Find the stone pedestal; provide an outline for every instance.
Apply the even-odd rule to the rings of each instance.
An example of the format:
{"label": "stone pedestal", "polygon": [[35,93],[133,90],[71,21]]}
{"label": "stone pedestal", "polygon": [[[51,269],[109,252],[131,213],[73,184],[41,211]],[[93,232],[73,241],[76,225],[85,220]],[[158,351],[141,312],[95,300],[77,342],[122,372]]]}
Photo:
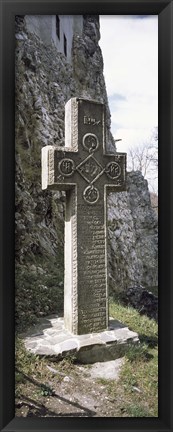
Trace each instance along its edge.
{"label": "stone pedestal", "polygon": [[23,336],[26,349],[34,354],[48,357],[53,360],[61,359],[66,356],[73,355],[77,361],[85,363],[91,363],[107,361],[122,357],[131,345],[139,344],[138,334],[132,331],[131,331],[119,321],[111,319],[107,330],[83,335],[73,335],[64,327],[64,319],[57,316],[52,316],[50,317],[40,319],[40,323],[27,333],[22,335]]}

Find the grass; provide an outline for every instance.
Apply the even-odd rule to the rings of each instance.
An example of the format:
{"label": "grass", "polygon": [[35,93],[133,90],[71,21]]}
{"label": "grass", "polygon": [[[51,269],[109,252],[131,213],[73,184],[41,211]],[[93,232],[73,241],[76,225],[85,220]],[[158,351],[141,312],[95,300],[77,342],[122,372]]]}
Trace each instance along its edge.
{"label": "grass", "polygon": [[[105,396],[108,395],[111,403],[115,404],[116,417],[158,417],[158,369],[157,326],[156,322],[143,315],[141,316],[137,311],[130,307],[125,307],[120,304],[110,301],[110,316],[121,321],[134,331],[138,332],[140,344],[129,348],[125,356],[118,381],[114,380],[98,379],[97,383],[100,387],[104,386]],[[50,365],[50,360],[28,353],[25,349],[22,340],[17,337],[16,340],[16,399],[21,400],[23,396],[28,397],[38,402],[43,403],[43,398],[51,397],[55,393],[49,382],[56,380],[56,384],[61,383],[65,376],[71,374],[75,377],[75,357],[70,357],[58,362],[51,362],[51,367],[54,368],[54,372],[48,369],[47,365]],[[85,369],[88,371],[87,364]]]}
{"label": "grass", "polygon": [[[44,260],[40,258],[40,262],[35,260],[31,261],[27,266],[16,264],[15,273],[15,285],[16,289],[15,296],[15,317],[17,330],[21,332],[28,328],[31,325],[37,322],[39,317],[61,312],[63,309],[63,264],[59,263],[56,258],[51,260],[44,258]],[[40,266],[43,272],[42,275],[37,271]],[[35,264],[35,271],[32,270],[32,264]]]}
{"label": "grass", "polygon": [[131,307],[127,307],[123,306],[119,303],[118,302],[114,303],[111,299],[109,305],[109,310],[110,316],[111,316],[122,322],[127,325],[130,329],[138,333],[140,337],[140,341],[142,342],[146,341],[148,346],[148,344],[154,345],[157,344],[158,332],[158,326],[155,320],[154,319],[150,319],[145,315],[140,315],[138,311]]}
{"label": "grass", "polygon": [[50,365],[50,361],[44,357],[42,358],[27,351],[26,350],[22,339],[16,336],[15,351],[15,392],[16,400],[24,398],[29,396],[31,398],[36,401],[39,401],[41,396],[52,396],[54,393],[54,391],[50,384],[50,380],[56,376],[56,383],[61,382],[65,375],[69,373],[73,368],[73,364],[75,360],[75,356],[70,356],[60,362],[51,362],[51,370],[46,366]]}
{"label": "grass", "polygon": [[125,362],[121,370],[120,378],[117,384],[114,380],[108,384],[109,388],[109,392],[112,396],[117,395],[123,399],[123,411],[120,405],[120,411],[122,411],[122,416],[139,417],[158,417],[158,349],[157,345],[158,333],[158,327],[156,322],[143,315],[142,317],[135,309],[129,307],[125,307],[120,304],[116,304],[110,301],[110,315],[126,324],[130,329],[138,333],[140,341],[140,345],[131,347],[127,352],[125,356]]}
{"label": "grass", "polygon": [[[15,354],[16,361],[15,362],[15,381],[16,385],[15,390],[16,397],[20,397],[25,391],[26,384],[32,384],[37,383],[41,393],[44,384],[51,376],[50,372],[46,368],[47,361],[43,358],[42,360],[37,356],[30,353],[26,351],[23,341],[18,337],[16,337]],[[33,395],[37,395],[38,391],[37,392],[33,391]],[[35,391],[35,385],[34,388]]]}

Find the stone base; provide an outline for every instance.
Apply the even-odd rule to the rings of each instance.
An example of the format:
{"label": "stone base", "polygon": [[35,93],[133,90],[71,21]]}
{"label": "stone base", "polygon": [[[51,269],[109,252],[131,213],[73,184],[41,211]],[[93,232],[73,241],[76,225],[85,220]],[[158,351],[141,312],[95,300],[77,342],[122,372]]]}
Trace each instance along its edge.
{"label": "stone base", "polygon": [[139,342],[138,334],[129,330],[127,327],[120,322],[111,318],[109,325],[109,329],[102,332],[82,335],[73,335],[64,328],[64,319],[56,315],[40,319],[39,324],[26,333],[21,335],[24,341],[26,349],[34,354],[48,357],[52,359],[61,359],[66,356],[74,355],[77,360],[83,363],[93,363],[103,361],[109,361],[123,356],[128,348],[130,344],[138,344]]}

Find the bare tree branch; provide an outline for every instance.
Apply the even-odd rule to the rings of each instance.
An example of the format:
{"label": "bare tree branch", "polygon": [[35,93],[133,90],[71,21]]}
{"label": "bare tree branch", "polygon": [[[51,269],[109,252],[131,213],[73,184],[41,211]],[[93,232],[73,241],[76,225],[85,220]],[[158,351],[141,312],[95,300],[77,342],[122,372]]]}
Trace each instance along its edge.
{"label": "bare tree branch", "polygon": [[[155,181],[158,177],[158,129],[159,128],[155,127],[152,134],[151,139],[146,142],[145,142],[138,146],[132,147],[129,149],[128,154],[128,170],[131,171],[140,171],[147,180],[150,181],[151,179],[155,179]],[[153,177],[154,172],[155,176]],[[151,173],[151,177],[150,179],[150,175]]]}

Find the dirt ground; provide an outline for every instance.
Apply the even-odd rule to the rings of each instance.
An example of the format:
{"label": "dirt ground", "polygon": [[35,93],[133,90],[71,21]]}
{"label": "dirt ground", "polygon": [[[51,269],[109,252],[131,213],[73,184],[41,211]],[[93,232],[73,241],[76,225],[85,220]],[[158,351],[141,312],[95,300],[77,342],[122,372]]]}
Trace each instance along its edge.
{"label": "dirt ground", "polygon": [[[116,417],[123,416],[123,401],[117,401],[117,396],[110,394],[109,389],[109,384],[113,381],[92,376],[92,366],[73,365],[73,368],[68,372],[64,373],[56,371],[52,368],[51,380],[47,382],[45,387],[33,378],[27,379],[20,389],[20,398],[16,398],[16,416],[19,417]],[[118,377],[118,373],[115,378],[116,380]]]}

